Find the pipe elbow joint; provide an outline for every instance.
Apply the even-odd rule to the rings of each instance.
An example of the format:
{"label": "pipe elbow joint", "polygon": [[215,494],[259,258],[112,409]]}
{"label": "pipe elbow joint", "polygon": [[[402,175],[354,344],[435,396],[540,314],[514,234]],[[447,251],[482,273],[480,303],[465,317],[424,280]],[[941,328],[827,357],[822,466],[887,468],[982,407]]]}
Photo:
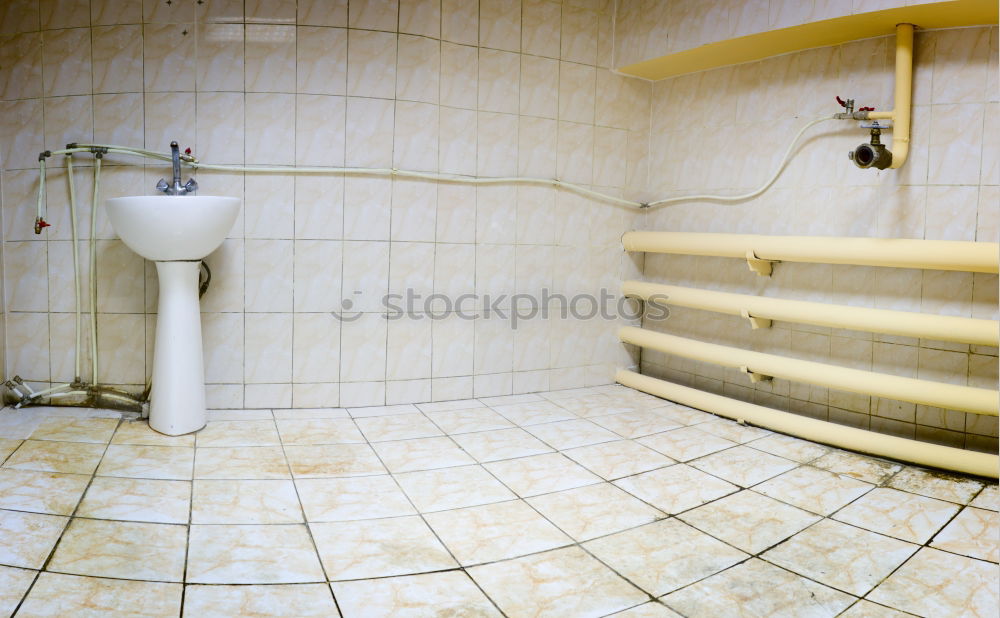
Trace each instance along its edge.
{"label": "pipe elbow joint", "polygon": [[863,169],[874,168],[881,170],[891,167],[892,161],[892,153],[882,144],[863,143],[848,153],[849,159],[854,162],[856,166]]}

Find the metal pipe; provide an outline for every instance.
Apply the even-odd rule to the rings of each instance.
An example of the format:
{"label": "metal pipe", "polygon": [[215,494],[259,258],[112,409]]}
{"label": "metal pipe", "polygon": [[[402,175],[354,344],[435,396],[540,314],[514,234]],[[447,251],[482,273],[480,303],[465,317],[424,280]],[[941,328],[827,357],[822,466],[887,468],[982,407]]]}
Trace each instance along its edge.
{"label": "metal pipe", "polygon": [[901,336],[993,346],[997,346],[1000,341],[1000,323],[994,320],[935,315],[921,313],[878,309],[721,292],[647,282],[630,280],[623,283],[624,295],[658,303],[705,310],[732,315],[881,333]]}
{"label": "metal pipe", "polygon": [[892,112],[893,128],[893,138],[891,150],[892,156],[891,169],[899,168],[904,164],[908,156],[910,143],[912,100],[912,65],[914,29],[913,24],[898,24],[896,39],[894,108]]}
{"label": "metal pipe", "polygon": [[776,410],[683,386],[620,368],[616,375],[616,381],[626,386],[688,406],[797,437],[837,447],[916,464],[991,478],[998,478],[998,456],[991,454],[971,451],[882,434]]}
{"label": "metal pipe", "polygon": [[97,298],[97,251],[96,247],[97,225],[97,217],[99,198],[99,184],[102,158],[99,153],[95,158],[94,175],[94,189],[90,223],[90,307],[92,366],[92,386],[96,387],[98,383],[98,371],[99,365],[97,331],[97,316],[96,312]]}
{"label": "metal pipe", "polygon": [[734,234],[645,231],[629,231],[622,236],[622,243],[626,251],[633,251],[737,258],[746,259],[751,257],[759,260],[858,265],[990,273],[998,273],[999,243],[958,241],[808,236],[777,236]]}
{"label": "metal pipe", "polygon": [[74,175],[72,153],[66,156],[67,164],[67,175],[69,186],[71,235],[72,241],[75,301],[75,352],[74,381],[79,381],[81,374],[81,332],[82,328],[81,289],[81,281],[78,248],[78,233]]}
{"label": "metal pipe", "polygon": [[652,331],[635,327],[623,327],[618,331],[621,341],[682,357],[732,368],[742,369],[752,376],[768,376],[817,385],[839,390],[990,416],[998,416],[998,392],[993,390],[896,376],[740,349]]}

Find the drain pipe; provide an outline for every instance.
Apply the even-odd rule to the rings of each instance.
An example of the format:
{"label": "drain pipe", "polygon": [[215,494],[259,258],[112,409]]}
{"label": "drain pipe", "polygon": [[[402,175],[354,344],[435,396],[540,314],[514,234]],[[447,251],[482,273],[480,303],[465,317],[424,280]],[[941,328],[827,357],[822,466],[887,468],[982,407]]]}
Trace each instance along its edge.
{"label": "drain pipe", "polygon": [[[872,140],[870,144],[862,144],[850,153],[850,158],[861,168],[875,167],[879,169],[898,169],[906,162],[909,153],[912,105],[913,46],[914,24],[900,23],[896,27],[895,81],[894,109],[890,111],[876,111],[864,108],[854,112],[851,99],[845,106],[847,111],[834,115],[839,119],[868,120],[892,120],[892,148],[887,151],[879,138],[881,127],[872,126]],[[889,158],[888,164],[883,160]]]}

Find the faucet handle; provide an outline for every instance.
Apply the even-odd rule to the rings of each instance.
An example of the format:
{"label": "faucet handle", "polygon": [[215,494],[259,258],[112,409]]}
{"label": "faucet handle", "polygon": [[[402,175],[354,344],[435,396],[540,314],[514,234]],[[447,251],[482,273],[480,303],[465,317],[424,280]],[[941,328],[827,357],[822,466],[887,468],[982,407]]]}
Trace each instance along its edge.
{"label": "faucet handle", "polygon": [[184,188],[185,192],[191,194],[195,193],[198,189],[198,183],[192,178],[185,183]]}
{"label": "faucet handle", "polygon": [[164,192],[164,193],[168,192],[169,184],[162,177],[157,183],[155,187],[157,191]]}

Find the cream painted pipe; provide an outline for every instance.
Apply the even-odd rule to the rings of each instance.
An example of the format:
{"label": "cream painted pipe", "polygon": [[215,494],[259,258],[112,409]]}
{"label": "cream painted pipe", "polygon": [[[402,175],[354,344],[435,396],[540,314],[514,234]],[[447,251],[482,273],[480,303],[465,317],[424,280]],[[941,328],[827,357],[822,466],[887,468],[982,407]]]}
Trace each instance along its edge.
{"label": "cream painted pipe", "polygon": [[644,231],[629,231],[622,236],[622,243],[626,251],[634,251],[747,259],[748,255],[760,260],[858,265],[990,273],[997,273],[1000,260],[1000,244],[983,242],[852,237],[785,236],[707,233]]}
{"label": "cream painted pipe", "polygon": [[891,149],[892,159],[889,168],[894,169],[901,167],[907,159],[910,143],[912,103],[913,48],[914,28],[913,24],[898,24],[896,38],[894,110],[887,112],[870,112],[867,117],[874,120],[881,119],[892,119],[893,140]]}
{"label": "cream painted pipe", "polygon": [[746,368],[749,373],[776,377],[846,391],[991,416],[998,416],[998,392],[992,390],[884,374],[745,350],[652,331],[635,327],[621,327],[618,337],[624,342],[695,360],[733,368]]}
{"label": "cream painted pipe", "polygon": [[739,316],[748,313],[750,317],[919,338],[993,346],[1000,344],[1000,321],[936,315],[920,313],[877,309],[721,292],[647,282],[630,280],[623,283],[623,295],[665,304],[698,309]]}
{"label": "cream painted pipe", "polygon": [[797,437],[837,447],[926,466],[985,477],[998,478],[998,457],[994,455],[917,441],[860,429],[776,410],[687,387],[630,371],[619,369],[616,375],[616,381],[626,386],[691,407]]}

